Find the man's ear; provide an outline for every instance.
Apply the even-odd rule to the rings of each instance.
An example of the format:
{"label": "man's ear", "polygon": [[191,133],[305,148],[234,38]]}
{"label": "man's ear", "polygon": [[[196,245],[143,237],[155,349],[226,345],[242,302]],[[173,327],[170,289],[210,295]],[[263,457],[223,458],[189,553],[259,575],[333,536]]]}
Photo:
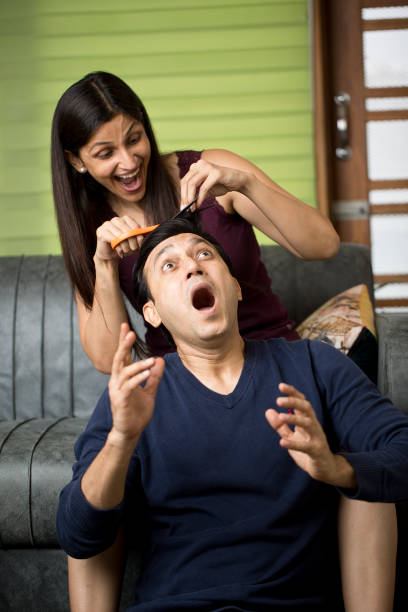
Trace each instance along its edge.
{"label": "man's ear", "polygon": [[242,301],[242,291],[239,283],[237,279],[234,276],[234,280],[236,284],[238,299],[238,301]]}
{"label": "man's ear", "polygon": [[66,150],[64,150],[64,154],[66,159],[78,172],[82,173],[86,170],[84,164],[81,159],[70,151]]}
{"label": "man's ear", "polygon": [[151,325],[156,328],[157,328],[161,325],[162,321],[156,309],[154,302],[150,300],[144,304],[143,309],[143,315],[145,320]]}

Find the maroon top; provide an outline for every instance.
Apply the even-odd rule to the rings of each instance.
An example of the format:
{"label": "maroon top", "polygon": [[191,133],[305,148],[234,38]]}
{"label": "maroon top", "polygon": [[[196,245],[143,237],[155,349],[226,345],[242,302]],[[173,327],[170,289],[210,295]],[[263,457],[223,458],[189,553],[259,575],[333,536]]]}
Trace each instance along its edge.
{"label": "maroon top", "polygon": [[[214,198],[207,198],[201,206],[215,205],[202,212],[201,219],[203,230],[209,233],[221,244],[231,261],[235,275],[241,287],[243,300],[238,304],[238,317],[240,333],[244,338],[261,339],[276,337],[284,337],[289,340],[294,340],[299,338],[292,321],[277,295],[272,292],[270,279],[261,258],[260,249],[251,225],[237,213],[228,214]],[[120,287],[133,305],[132,284],[132,270],[138,254],[136,253],[119,261]],[[147,326],[146,342],[154,351],[155,355],[161,355],[175,349],[171,347],[160,331]],[[184,176],[192,163],[200,159],[201,153],[194,151],[177,151],[180,179]]]}

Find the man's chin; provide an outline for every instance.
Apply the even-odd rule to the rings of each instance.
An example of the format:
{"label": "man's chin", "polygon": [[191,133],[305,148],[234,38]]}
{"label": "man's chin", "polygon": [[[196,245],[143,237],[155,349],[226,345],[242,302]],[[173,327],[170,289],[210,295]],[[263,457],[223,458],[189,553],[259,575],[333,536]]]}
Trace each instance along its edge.
{"label": "man's chin", "polygon": [[177,347],[182,345],[187,346],[192,346],[206,344],[206,343],[211,344],[218,341],[222,341],[228,334],[227,328],[218,326],[204,326],[197,329],[191,330],[190,334],[185,332],[177,337],[174,333],[173,336],[174,340]]}

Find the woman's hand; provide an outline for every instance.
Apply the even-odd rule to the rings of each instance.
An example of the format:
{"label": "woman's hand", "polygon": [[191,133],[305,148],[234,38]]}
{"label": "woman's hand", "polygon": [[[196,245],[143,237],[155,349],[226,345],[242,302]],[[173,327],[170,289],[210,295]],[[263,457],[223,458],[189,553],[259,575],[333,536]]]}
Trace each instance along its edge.
{"label": "woman's hand", "polygon": [[272,180],[259,168],[249,161],[229,151],[221,149],[210,149],[202,152],[200,160],[192,165],[180,182],[181,190],[181,209],[198,196],[197,208],[207,196],[219,197],[218,202],[228,214],[236,213],[252,225],[297,256],[309,260],[329,258],[336,254],[339,244],[339,239],[329,219],[318,210],[306,204],[285,190]]}
{"label": "woman's hand", "polygon": [[139,250],[143,240],[143,236],[139,236],[127,239],[119,244],[113,250],[110,244],[113,239],[130,230],[136,229],[141,226],[127,215],[122,217],[115,217],[103,223],[96,231],[97,240],[97,244],[95,253],[95,257],[102,260],[111,260],[123,257]]}
{"label": "woman's hand", "polygon": [[334,454],[330,449],[325,433],[310,402],[306,400],[305,395],[292,386],[281,382],[278,389],[287,396],[277,397],[276,404],[281,408],[287,409],[289,412],[278,412],[273,409],[266,410],[265,415],[270,425],[280,436],[280,445],[287,449],[292,458],[300,468],[307,472],[312,478],[335,486],[347,488],[355,488],[357,484],[354,470],[348,461],[341,455]]}
{"label": "woman's hand", "polygon": [[[116,444],[127,444],[137,440],[150,421],[153,415],[157,389],[164,371],[164,360],[160,358],[150,358],[142,361],[132,362],[131,350],[135,339],[135,333],[130,331],[127,322],[121,325],[119,344],[112,363],[112,372],[109,384],[109,393],[113,422],[113,426],[109,436],[111,440],[115,439]],[[141,385],[146,382],[143,388]]]}
{"label": "woman's hand", "polygon": [[189,170],[180,181],[181,199],[181,210],[186,206],[198,195],[198,199],[195,206],[199,207],[206,198],[220,196],[232,191],[242,191],[248,180],[249,174],[238,169],[219,165],[212,163],[201,158],[190,166]]}

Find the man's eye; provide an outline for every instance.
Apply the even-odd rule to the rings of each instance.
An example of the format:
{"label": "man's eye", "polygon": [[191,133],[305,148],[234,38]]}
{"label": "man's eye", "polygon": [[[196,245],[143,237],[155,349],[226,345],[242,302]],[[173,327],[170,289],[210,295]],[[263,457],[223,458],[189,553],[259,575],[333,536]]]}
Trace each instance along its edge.
{"label": "man's eye", "polygon": [[167,271],[172,269],[174,266],[174,264],[170,262],[167,262],[163,264],[162,269],[163,271]]}
{"label": "man's eye", "polygon": [[201,251],[198,256],[199,259],[207,257],[211,255],[211,253],[208,249]]}

